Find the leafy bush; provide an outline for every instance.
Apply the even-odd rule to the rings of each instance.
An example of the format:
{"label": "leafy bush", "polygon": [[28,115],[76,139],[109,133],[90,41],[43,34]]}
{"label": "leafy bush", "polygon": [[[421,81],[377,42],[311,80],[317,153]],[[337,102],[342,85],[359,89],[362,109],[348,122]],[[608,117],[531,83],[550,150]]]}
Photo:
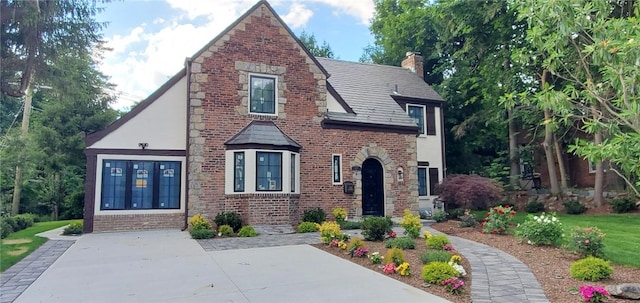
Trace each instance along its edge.
{"label": "leafy bush", "polygon": [[4,217],[2,218],[3,222],[5,222],[10,226],[11,226],[12,231],[15,232],[20,230],[18,225],[14,217]]}
{"label": "leafy bush", "polygon": [[373,252],[373,253],[369,255],[369,260],[370,260],[372,264],[381,264],[384,257],[379,254],[381,253],[377,252]]}
{"label": "leafy bush", "polygon": [[235,212],[223,212],[219,213],[215,216],[214,221],[218,227],[222,226],[223,225],[228,225],[232,227],[234,232],[237,232],[242,226],[242,222],[241,218],[239,214]]}
{"label": "leafy bush", "polygon": [[19,230],[22,230],[32,226],[34,223],[34,215],[32,214],[20,214],[12,217],[15,221],[16,225],[19,228],[15,231]]}
{"label": "leafy bush", "polygon": [[535,200],[527,203],[524,208],[525,212],[530,213],[536,213],[543,212],[545,209],[545,204],[536,200]]}
{"label": "leafy bush", "polygon": [[383,241],[386,234],[391,231],[393,224],[390,218],[386,217],[368,217],[363,220],[361,225],[362,233],[366,240],[371,241]]}
{"label": "leafy bush", "polygon": [[218,227],[218,231],[221,236],[229,236],[233,235],[234,231],[232,227],[228,225],[225,224]]}
{"label": "leafy bush", "polygon": [[298,226],[297,231],[300,233],[305,233],[314,232],[318,231],[319,227],[319,224],[312,222],[303,222]]}
{"label": "leafy bush", "polygon": [[303,221],[306,222],[312,222],[316,223],[321,224],[326,220],[326,215],[325,211],[321,208],[318,207],[313,209],[307,210],[305,210],[303,214]]}
{"label": "leafy bush", "polygon": [[451,209],[446,212],[447,219],[453,219],[453,220],[457,219],[461,216],[465,214],[465,210],[462,208],[453,208],[455,209]]}
{"label": "leafy bush", "polygon": [[497,206],[490,209],[486,216],[481,224],[484,233],[501,234],[506,234],[513,217],[517,214],[508,205],[505,207],[501,206]]}
{"label": "leafy bush", "polygon": [[580,214],[584,213],[587,209],[587,207],[577,200],[572,200],[568,201],[563,203],[563,204],[566,210],[567,214]]}
{"label": "leafy bush", "polygon": [[65,235],[73,235],[82,234],[83,232],[83,223],[81,222],[74,222],[65,227],[62,234]]}
{"label": "leafy bush", "polygon": [[340,240],[342,239],[342,233],[340,227],[340,226],[337,222],[333,221],[326,221],[321,224],[319,228],[321,239],[324,244],[329,243],[333,240],[335,239]]}
{"label": "leafy bush", "polygon": [[598,281],[610,277],[613,271],[613,270],[609,262],[599,258],[590,256],[580,260],[571,263],[570,268],[570,273],[572,277],[579,280],[592,281]]}
{"label": "leafy bush", "polygon": [[475,227],[478,225],[478,221],[476,215],[472,213],[466,212],[464,214],[458,217],[460,220],[459,226],[462,227]]}
{"label": "leafy bush", "polygon": [[389,264],[392,263],[398,266],[406,261],[404,253],[402,249],[398,248],[392,248],[388,250],[387,251],[383,260],[385,260],[385,264]]}
{"label": "leafy bush", "polygon": [[342,230],[347,230],[360,229],[361,227],[361,222],[357,221],[339,221],[338,223],[340,226]]}
{"label": "leafy bush", "polygon": [[407,249],[415,249],[415,240],[411,238],[407,237],[400,237],[396,238],[391,238],[386,240],[384,244],[386,248],[399,248],[404,250]]}
{"label": "leafy bush", "polygon": [[439,284],[448,279],[459,276],[459,272],[446,262],[432,262],[423,266],[422,271],[422,276],[424,281],[428,283],[435,284]]}
{"label": "leafy bush", "polygon": [[207,239],[212,238],[215,236],[215,232],[211,229],[208,229],[200,228],[198,229],[192,229],[190,232],[191,235],[193,239]]}
{"label": "leafy bush", "polygon": [[568,246],[569,250],[579,253],[583,257],[591,256],[598,257],[604,257],[603,250],[604,246],[603,241],[605,234],[601,232],[601,230],[596,227],[591,227],[585,228],[577,227],[573,229],[572,233],[568,242]]}
{"label": "leafy bush", "polygon": [[332,212],[336,221],[339,222],[345,221],[347,216],[347,212],[345,208],[339,207],[337,207],[333,209]]}
{"label": "leafy bush", "polygon": [[451,254],[447,251],[439,250],[429,250],[431,251],[427,251],[420,254],[420,258],[423,264],[427,264],[433,262],[449,262],[451,258]]}
{"label": "leafy bush", "polygon": [[501,201],[504,192],[502,187],[495,181],[491,179],[474,175],[451,175],[444,179],[442,183],[436,187],[435,193],[445,202],[467,209],[486,209],[496,201]]}
{"label": "leafy bush", "polygon": [[624,213],[629,212],[634,210],[638,207],[637,206],[635,202],[629,198],[621,198],[617,199],[613,199],[610,203],[612,210],[617,213]]}
{"label": "leafy bush", "polygon": [[521,223],[517,228],[515,234],[519,238],[525,240],[530,244],[535,246],[542,245],[546,245],[557,246],[561,244],[563,239],[563,230],[562,225],[555,215],[542,213],[540,216],[529,214],[522,225]]}
{"label": "leafy bush", "polygon": [[404,210],[404,215],[400,223],[401,226],[405,229],[404,234],[409,237],[413,239],[417,239],[419,237],[422,226],[419,216],[415,216],[407,209]]}
{"label": "leafy bush", "polygon": [[0,220],[0,239],[4,239],[5,238],[13,232],[13,228],[11,224],[4,219],[6,218],[2,218],[2,220]]}
{"label": "leafy bush", "polygon": [[444,246],[451,243],[449,239],[444,235],[434,235],[426,239],[426,246],[429,248],[434,249],[441,250],[443,246]]}
{"label": "leafy bush", "polygon": [[432,219],[436,221],[437,222],[442,222],[446,221],[447,217],[447,213],[443,211],[434,211],[432,215]]}
{"label": "leafy bush", "polygon": [[348,250],[350,251],[355,250],[355,249],[364,247],[364,243],[361,238],[357,237],[353,237],[349,243],[348,246]]}
{"label": "leafy bush", "polygon": [[191,225],[191,229],[194,230],[198,230],[202,229],[207,230],[212,230],[212,226],[210,222],[203,215],[199,213],[197,213],[189,219],[189,224]]}
{"label": "leafy bush", "polygon": [[239,230],[238,235],[240,237],[254,237],[258,235],[258,234],[252,226],[248,225],[244,226]]}

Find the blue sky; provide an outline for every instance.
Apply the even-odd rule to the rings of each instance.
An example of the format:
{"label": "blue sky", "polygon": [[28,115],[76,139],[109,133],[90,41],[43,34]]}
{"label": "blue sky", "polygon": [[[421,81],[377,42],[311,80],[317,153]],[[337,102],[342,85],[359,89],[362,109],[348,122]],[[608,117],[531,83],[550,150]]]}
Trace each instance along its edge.
{"label": "blue sky", "polygon": [[[113,50],[104,53],[101,69],[117,87],[116,92],[120,97],[113,107],[117,109],[126,109],[135,101],[145,98],[183,67],[185,58],[192,55],[255,4],[259,0],[158,0],[138,1],[123,0],[104,4],[105,10],[97,16],[98,21],[109,23],[103,31],[107,46]],[[329,43],[336,57],[343,60],[357,61],[363,52],[363,48],[374,42],[368,28],[374,9],[373,0],[269,0],[270,4],[294,32],[299,35],[303,30],[310,34],[314,34],[318,42],[325,41]]]}

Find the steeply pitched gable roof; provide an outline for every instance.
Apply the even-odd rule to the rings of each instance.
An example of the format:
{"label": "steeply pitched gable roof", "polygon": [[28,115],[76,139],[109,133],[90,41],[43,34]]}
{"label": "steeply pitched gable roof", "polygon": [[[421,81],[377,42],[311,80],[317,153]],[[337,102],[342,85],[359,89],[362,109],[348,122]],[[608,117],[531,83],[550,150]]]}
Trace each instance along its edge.
{"label": "steeply pitched gable roof", "polygon": [[292,149],[297,152],[302,146],[299,144],[284,133],[271,121],[253,120],[252,122],[226,142],[225,145],[230,146],[236,145],[245,146],[258,145],[274,147],[279,147],[283,149]]}
{"label": "steeply pitched gable roof", "polygon": [[361,63],[350,62],[324,58],[317,58],[318,62],[329,72],[330,76],[327,81],[350,107],[354,113],[337,113],[329,112],[326,117],[330,121],[335,121],[385,125],[417,129],[415,122],[410,119],[403,108],[394,100],[393,96],[430,101],[443,102],[442,98],[416,74],[404,68],[391,66]]}

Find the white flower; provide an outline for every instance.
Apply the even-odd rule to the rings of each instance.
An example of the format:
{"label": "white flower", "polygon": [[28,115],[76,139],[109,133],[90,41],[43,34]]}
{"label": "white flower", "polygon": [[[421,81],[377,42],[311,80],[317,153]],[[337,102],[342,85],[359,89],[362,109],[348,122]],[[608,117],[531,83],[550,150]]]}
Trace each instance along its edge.
{"label": "white flower", "polygon": [[538,224],[539,223],[542,223],[542,219],[537,219]]}
{"label": "white flower", "polygon": [[535,220],[539,220],[539,217],[538,216],[534,216],[533,219]]}
{"label": "white flower", "polygon": [[528,244],[532,244],[532,243],[529,239],[527,242]]}
{"label": "white flower", "polygon": [[552,221],[555,222],[557,221],[557,218],[556,217],[552,217]]}
{"label": "white flower", "polygon": [[459,272],[461,276],[466,276],[467,274],[467,273],[463,266],[455,263],[451,261],[450,260],[449,265],[450,265]]}

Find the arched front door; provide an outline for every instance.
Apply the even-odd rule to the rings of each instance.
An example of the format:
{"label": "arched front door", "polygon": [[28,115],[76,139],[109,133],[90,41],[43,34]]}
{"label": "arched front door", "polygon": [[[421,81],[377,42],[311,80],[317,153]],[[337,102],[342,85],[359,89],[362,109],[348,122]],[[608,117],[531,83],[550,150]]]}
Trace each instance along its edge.
{"label": "arched front door", "polygon": [[379,161],[371,158],[365,160],[362,166],[362,214],[365,216],[384,216],[384,194],[383,171],[382,166]]}

